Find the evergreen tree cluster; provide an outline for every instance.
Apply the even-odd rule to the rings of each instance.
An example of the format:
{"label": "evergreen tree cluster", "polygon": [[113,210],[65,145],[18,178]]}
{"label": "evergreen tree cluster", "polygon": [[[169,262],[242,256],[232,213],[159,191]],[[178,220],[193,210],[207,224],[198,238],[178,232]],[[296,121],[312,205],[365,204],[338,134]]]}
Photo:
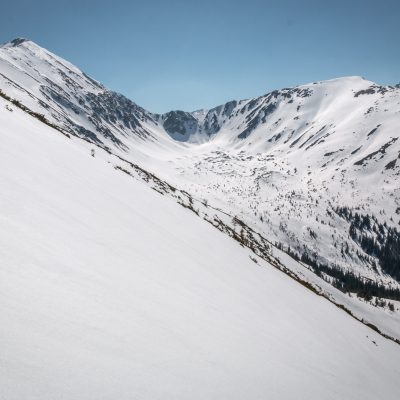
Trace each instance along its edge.
{"label": "evergreen tree cluster", "polygon": [[[400,301],[400,289],[391,287],[388,287],[362,277],[360,275],[350,271],[345,271],[336,265],[329,265],[317,262],[316,254],[310,255],[305,248],[300,256],[290,248],[286,248],[280,243],[274,243],[278,248],[288,253],[291,257],[308,265],[312,268],[315,274],[331,284],[344,293],[355,293],[357,296],[369,301],[374,297],[396,300]],[[376,305],[384,306],[388,305],[391,310],[391,303],[383,303],[383,300],[379,300],[377,304],[375,300]]]}
{"label": "evergreen tree cluster", "polygon": [[67,137],[71,136],[67,133],[63,132],[60,128],[49,121],[46,118],[43,114],[38,113],[31,110],[20,102],[19,100],[11,98],[0,89],[0,97],[4,98],[4,99],[9,101],[14,105],[23,111],[37,119],[43,123],[57,130]]}
{"label": "evergreen tree cluster", "polygon": [[334,210],[339,216],[350,222],[349,235],[355,242],[359,244],[362,249],[365,253],[378,259],[383,272],[384,272],[400,282],[400,233],[396,228],[388,227],[386,223],[380,224],[375,216],[364,215],[352,212],[348,207],[339,207]]}
{"label": "evergreen tree cluster", "polygon": [[316,274],[321,277],[324,278],[323,274],[333,278],[332,283],[334,286],[343,292],[349,292],[356,293],[358,296],[370,301],[373,296],[387,299],[400,300],[400,290],[396,288],[387,287],[370,280],[364,278],[350,271],[345,271],[335,265],[331,266],[314,261],[307,253],[303,253],[301,257],[301,261],[311,266]]}

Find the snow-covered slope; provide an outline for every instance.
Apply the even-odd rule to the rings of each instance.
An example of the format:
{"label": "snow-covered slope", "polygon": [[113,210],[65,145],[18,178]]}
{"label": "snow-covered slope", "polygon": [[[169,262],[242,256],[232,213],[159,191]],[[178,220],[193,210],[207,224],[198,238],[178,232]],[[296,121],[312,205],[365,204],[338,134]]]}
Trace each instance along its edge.
{"label": "snow-covered slope", "polygon": [[74,137],[69,138],[0,98],[0,134],[2,146],[0,161],[0,297],[0,399],[36,399],[222,399],[296,398],[311,399],[397,399],[400,395],[400,346],[381,336],[273,267],[169,198],[158,193],[113,166],[108,153],[98,149],[92,154],[93,145]]}
{"label": "snow-covered slope", "polygon": [[[400,181],[400,86],[380,86],[359,77],[347,77],[274,91],[258,98],[230,102],[212,109],[192,112],[174,111],[160,115],[145,110],[123,96],[109,90],[66,61],[28,40],[17,39],[0,47],[0,88],[4,94],[45,117],[48,122],[84,139],[155,174],[207,204],[217,207],[229,215],[236,215],[248,225],[285,251],[307,262],[319,276],[346,292],[357,293],[375,306],[382,304],[375,296],[393,299],[400,298]],[[395,306],[394,312],[380,306],[382,317],[372,321],[394,337],[392,323],[382,323],[382,318],[393,317],[398,322],[399,314]],[[333,287],[329,296],[338,296]],[[312,279],[320,286],[318,276]],[[350,306],[353,311],[359,306]]]}
{"label": "snow-covered slope", "polygon": [[[395,280],[400,280],[400,257],[391,261],[398,273],[388,274],[388,269],[381,269],[382,256],[377,253],[384,248],[390,231],[399,230],[400,214],[400,87],[381,87],[357,77],[348,77],[273,92],[260,98],[238,103],[227,116],[219,120],[219,130],[204,144],[190,146],[177,156],[171,154],[169,176],[164,168],[159,171],[190,191],[239,215],[258,229],[300,256],[304,254],[321,264],[332,265],[343,270],[351,270],[369,279],[396,286]],[[363,225],[354,223],[355,213],[369,222]],[[376,241],[369,248],[365,243],[365,237]],[[338,207],[352,212],[351,217]],[[352,236],[350,227],[357,225]],[[397,231],[397,248],[400,243]]]}
{"label": "snow-covered slope", "polygon": [[152,138],[152,129],[156,124],[150,114],[122,95],[108,90],[98,82],[89,77],[73,65],[26,39],[16,39],[0,47],[0,69],[1,83],[0,88],[8,94],[36,112],[40,112],[47,118],[69,132],[74,132],[102,146],[113,145],[119,148],[126,149],[125,138],[130,137],[137,139]]}

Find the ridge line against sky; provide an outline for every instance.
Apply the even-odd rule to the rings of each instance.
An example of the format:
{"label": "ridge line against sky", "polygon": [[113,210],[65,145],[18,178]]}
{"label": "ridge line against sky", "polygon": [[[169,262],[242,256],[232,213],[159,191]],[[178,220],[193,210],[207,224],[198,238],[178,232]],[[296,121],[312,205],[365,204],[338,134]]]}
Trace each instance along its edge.
{"label": "ridge line against sky", "polygon": [[3,4],[0,16],[0,42],[6,42],[17,37],[25,37],[74,64],[109,88],[121,93],[152,112],[165,112],[174,109],[189,111],[216,106],[230,100],[255,97],[276,89],[345,76],[357,75],[381,84],[397,84],[400,80],[400,25],[398,21],[400,2],[393,0],[374,1],[370,0],[337,1],[328,3],[315,0],[296,1],[292,0],[271,1],[251,0],[245,2],[221,0],[205,1],[180,0],[143,2],[122,0],[108,2],[88,0],[83,3],[76,0],[64,1],[43,0],[38,4],[30,0]]}

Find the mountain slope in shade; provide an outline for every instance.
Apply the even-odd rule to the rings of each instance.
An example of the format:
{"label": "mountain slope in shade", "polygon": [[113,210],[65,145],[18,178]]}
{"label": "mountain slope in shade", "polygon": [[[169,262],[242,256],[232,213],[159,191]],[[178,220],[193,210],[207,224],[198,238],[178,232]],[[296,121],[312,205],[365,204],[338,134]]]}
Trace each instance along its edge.
{"label": "mountain slope in shade", "polygon": [[1,265],[0,340],[2,344],[0,371],[2,381],[0,397],[10,399],[99,398],[110,399],[205,398],[256,399],[269,395],[276,398],[338,399],[396,399],[400,396],[399,373],[400,346],[384,338],[258,258],[255,264],[249,257],[252,253],[199,219],[195,214],[114,168],[100,150],[91,157],[91,144],[66,137],[0,98],[0,131],[3,147],[0,163],[1,206],[0,217]]}

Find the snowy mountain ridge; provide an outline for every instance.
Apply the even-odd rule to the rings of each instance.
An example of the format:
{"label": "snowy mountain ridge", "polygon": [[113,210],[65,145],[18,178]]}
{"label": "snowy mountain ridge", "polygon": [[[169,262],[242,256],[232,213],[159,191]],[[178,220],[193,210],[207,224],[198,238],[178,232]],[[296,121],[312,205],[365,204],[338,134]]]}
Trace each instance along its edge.
{"label": "snowy mountain ridge", "polygon": [[64,60],[26,39],[17,39],[0,47],[0,134],[2,149],[0,160],[0,316],[2,352],[0,356],[0,398],[15,399],[93,398],[194,399],[259,399],[268,394],[275,398],[352,399],[399,399],[400,303],[398,250],[399,188],[399,87],[381,86],[354,76],[274,91],[258,98],[236,101],[208,110],[154,114],[100,84]]}
{"label": "snowy mountain ridge", "polygon": [[137,137],[146,137],[152,134],[147,128],[146,124],[155,125],[150,114],[122,95],[108,90],[98,82],[89,77],[73,65],[26,39],[17,39],[6,44],[1,47],[1,70],[2,82],[7,86],[3,90],[37,112],[42,111],[45,116],[67,131],[72,131],[98,144],[108,143],[121,148],[126,148],[122,138],[134,132]]}
{"label": "snowy mountain ridge", "polygon": [[[246,245],[242,246],[212,226],[216,221],[214,210],[129,162],[89,141],[66,135],[45,123],[18,103],[0,96],[0,136],[3,144],[0,160],[0,243],[0,293],[0,341],[3,349],[0,355],[1,397],[9,400],[62,398],[145,399],[221,399],[259,399],[268,394],[287,400],[300,396],[309,399],[398,399],[400,392],[399,345],[383,337],[366,325],[375,320],[395,336],[399,331],[399,314],[373,307],[335,289],[333,296],[365,319],[363,324],[289,277],[291,269],[306,281],[315,279],[324,291],[330,285],[272,246],[266,251],[275,259],[280,258],[289,274],[284,274]],[[247,240],[247,229],[236,219],[237,240]],[[231,218],[218,211],[222,230],[233,226]],[[210,223],[201,220],[207,215]],[[183,207],[176,203],[179,197]]]}
{"label": "snowy mountain ridge", "polygon": [[359,276],[364,283],[370,281],[396,291],[399,287],[400,271],[398,224],[400,220],[400,140],[400,86],[381,86],[358,77],[347,77],[278,90],[253,99],[229,102],[212,109],[193,112],[173,111],[161,115],[148,112],[125,97],[109,90],[69,63],[28,40],[17,39],[0,47],[0,89],[8,96],[20,102],[66,132],[71,132],[132,161],[201,199],[239,217],[295,257],[301,258],[328,281],[351,291],[362,290],[351,286],[349,273]]}

